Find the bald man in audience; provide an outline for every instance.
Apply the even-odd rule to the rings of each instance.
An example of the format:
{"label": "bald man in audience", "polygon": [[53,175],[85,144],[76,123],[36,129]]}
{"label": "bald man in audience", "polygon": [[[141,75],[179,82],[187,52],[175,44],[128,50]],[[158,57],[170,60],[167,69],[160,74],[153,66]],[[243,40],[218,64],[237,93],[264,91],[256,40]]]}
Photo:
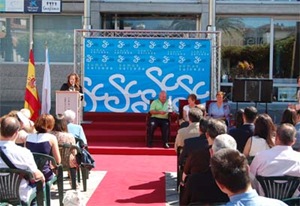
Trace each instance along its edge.
{"label": "bald man in audience", "polygon": [[[20,124],[18,120],[14,117],[4,117],[1,121],[1,132],[0,147],[1,151],[0,160],[0,168],[8,168],[8,166],[3,159],[3,153],[7,158],[16,168],[26,170],[32,172],[34,177],[36,181],[40,181],[45,182],[44,174],[38,169],[36,164],[32,152],[26,148],[15,145],[15,141],[18,135],[18,131],[20,128]],[[31,186],[27,180],[23,179],[20,185],[19,192],[21,200],[27,202],[27,200],[30,195],[35,189]]]}
{"label": "bald man in audience", "polygon": [[[261,176],[295,176],[300,177],[300,153],[293,150],[292,146],[295,142],[295,138],[296,132],[294,126],[288,123],[286,123],[281,125],[277,128],[275,140],[275,146],[270,149],[262,151],[255,156],[250,166],[250,172],[254,177],[258,175]],[[256,186],[255,180],[253,180],[253,185]],[[255,188],[260,191],[260,188]],[[300,193],[298,191],[295,195]]]}

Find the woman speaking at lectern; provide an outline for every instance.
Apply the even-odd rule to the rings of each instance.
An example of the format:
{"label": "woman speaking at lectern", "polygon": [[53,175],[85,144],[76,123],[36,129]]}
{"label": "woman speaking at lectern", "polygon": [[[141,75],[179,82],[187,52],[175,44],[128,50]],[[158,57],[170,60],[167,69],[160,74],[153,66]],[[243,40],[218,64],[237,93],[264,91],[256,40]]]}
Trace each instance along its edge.
{"label": "woman speaking at lectern", "polygon": [[82,93],[82,88],[80,84],[80,80],[78,75],[76,73],[72,73],[68,75],[67,79],[67,83],[65,83],[61,86],[60,90],[63,91],[77,91],[82,94],[83,92]]}

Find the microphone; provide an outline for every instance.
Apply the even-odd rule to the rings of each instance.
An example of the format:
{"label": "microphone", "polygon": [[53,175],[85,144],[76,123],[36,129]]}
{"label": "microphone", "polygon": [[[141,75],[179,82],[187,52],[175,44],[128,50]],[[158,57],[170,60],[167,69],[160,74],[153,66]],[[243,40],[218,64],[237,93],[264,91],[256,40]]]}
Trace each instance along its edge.
{"label": "microphone", "polygon": [[69,91],[75,91],[75,85],[73,83],[72,85],[69,89]]}

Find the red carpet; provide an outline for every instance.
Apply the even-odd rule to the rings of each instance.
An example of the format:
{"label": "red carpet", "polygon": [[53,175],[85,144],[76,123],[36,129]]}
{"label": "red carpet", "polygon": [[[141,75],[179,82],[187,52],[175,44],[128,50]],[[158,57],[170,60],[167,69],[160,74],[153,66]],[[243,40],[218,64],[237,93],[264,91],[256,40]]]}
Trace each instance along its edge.
{"label": "red carpet", "polygon": [[130,155],[122,156],[124,155],[94,155],[96,162],[96,170],[108,171],[106,175],[90,199],[87,204],[88,206],[103,205],[107,206],[124,204],[131,205],[155,205],[160,206],[165,205],[165,181],[164,172],[171,171],[176,171],[176,156],[148,156],[144,155],[140,156]]}

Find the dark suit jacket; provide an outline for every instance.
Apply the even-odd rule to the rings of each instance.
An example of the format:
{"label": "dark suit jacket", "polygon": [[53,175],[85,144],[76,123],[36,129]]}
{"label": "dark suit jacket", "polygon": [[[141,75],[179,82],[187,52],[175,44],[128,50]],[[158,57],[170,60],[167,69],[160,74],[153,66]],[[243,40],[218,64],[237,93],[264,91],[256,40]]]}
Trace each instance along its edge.
{"label": "dark suit jacket", "polygon": [[246,143],[249,138],[249,137],[253,136],[254,132],[254,124],[245,124],[238,128],[233,128],[230,130],[229,130],[228,134],[232,136],[236,141],[237,145],[237,149],[242,153],[244,149]]}
{"label": "dark suit jacket", "polygon": [[180,201],[180,205],[187,205],[191,203],[199,202],[203,203],[203,205],[210,203],[225,203],[229,201],[229,199],[227,195],[221,191],[215,182],[215,180],[212,175],[210,168],[209,167],[208,171],[200,173],[195,173],[188,176],[183,193],[181,196]]}
{"label": "dark suit jacket", "polygon": [[180,155],[179,160],[179,164],[183,166],[188,156],[193,152],[197,150],[206,148],[208,147],[208,143],[206,138],[205,135],[206,134],[201,134],[200,137],[196,137],[190,138],[184,140],[184,144],[183,149]]}

